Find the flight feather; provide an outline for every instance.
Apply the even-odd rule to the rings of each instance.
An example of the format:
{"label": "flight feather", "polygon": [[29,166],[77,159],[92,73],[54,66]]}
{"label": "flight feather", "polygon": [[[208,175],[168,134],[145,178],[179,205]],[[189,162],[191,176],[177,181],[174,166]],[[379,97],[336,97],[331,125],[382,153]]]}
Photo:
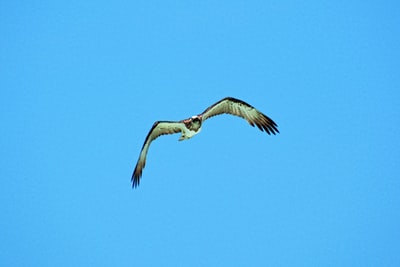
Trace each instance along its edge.
{"label": "flight feather", "polygon": [[264,131],[269,134],[274,134],[279,133],[276,123],[270,118],[259,111],[252,106],[245,102],[241,100],[230,97],[226,97],[209,107],[201,114],[198,116],[201,116],[203,121],[214,116],[222,114],[229,114],[241,117],[248,121],[249,124],[254,127],[255,125],[262,131]]}
{"label": "flight feather", "polygon": [[137,163],[131,179],[133,187],[137,187],[139,184],[143,169],[145,167],[147,154],[151,142],[157,138],[162,135],[171,134],[182,132],[184,125],[182,122],[164,121],[156,121],[153,125],[146,138],[144,143]]}

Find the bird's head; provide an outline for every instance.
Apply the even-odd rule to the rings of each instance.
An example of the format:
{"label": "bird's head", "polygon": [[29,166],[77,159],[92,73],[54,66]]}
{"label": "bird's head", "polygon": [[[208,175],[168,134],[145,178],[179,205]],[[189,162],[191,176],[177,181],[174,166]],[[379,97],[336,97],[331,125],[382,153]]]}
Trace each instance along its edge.
{"label": "bird's head", "polygon": [[201,117],[197,116],[192,116],[191,119],[191,126],[193,130],[197,131],[201,126],[202,122]]}
{"label": "bird's head", "polygon": [[191,117],[192,123],[196,123],[197,124],[201,122],[201,120],[199,116],[193,116]]}

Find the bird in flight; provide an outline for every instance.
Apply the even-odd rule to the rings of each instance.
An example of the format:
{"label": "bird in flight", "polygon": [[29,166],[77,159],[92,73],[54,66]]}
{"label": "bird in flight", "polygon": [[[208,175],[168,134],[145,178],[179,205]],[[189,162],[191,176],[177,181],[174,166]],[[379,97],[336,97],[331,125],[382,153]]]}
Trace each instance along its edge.
{"label": "bird in flight", "polygon": [[247,121],[253,128],[255,125],[262,131],[264,131],[268,134],[274,134],[279,133],[276,123],[271,119],[244,101],[230,97],[226,97],[207,108],[203,113],[191,117],[180,121],[157,121],[154,123],[145,140],[141,150],[140,155],[131,178],[133,188],[139,185],[143,170],[145,166],[147,153],[151,142],[161,135],[181,133],[179,141],[189,139],[200,132],[204,121],[214,116],[222,114],[229,114],[241,117]]}

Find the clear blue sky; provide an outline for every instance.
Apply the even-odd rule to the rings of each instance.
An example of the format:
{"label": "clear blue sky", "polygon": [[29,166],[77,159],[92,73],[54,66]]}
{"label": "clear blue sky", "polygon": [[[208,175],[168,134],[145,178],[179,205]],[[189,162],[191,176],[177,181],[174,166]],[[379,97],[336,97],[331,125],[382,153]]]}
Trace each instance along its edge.
{"label": "clear blue sky", "polygon": [[[3,1],[0,5],[0,177],[0,266],[400,266],[400,5],[394,1],[90,1]],[[207,120],[201,133],[188,141],[178,142],[179,135],[163,136],[152,143],[140,186],[135,190],[131,188],[130,178],[145,137],[155,120],[180,120],[199,113],[213,103],[226,96],[237,97],[251,104],[275,120],[281,133],[270,137],[237,117],[221,116]]]}

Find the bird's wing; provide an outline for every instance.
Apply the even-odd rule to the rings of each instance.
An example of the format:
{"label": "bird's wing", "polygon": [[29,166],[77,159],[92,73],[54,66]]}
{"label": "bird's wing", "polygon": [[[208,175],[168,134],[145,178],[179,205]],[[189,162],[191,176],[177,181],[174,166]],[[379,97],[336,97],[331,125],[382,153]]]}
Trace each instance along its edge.
{"label": "bird's wing", "polygon": [[246,119],[251,126],[255,125],[262,131],[264,131],[269,134],[274,134],[279,133],[277,128],[277,124],[270,118],[259,111],[247,103],[241,100],[230,97],[226,97],[206,109],[203,113],[198,116],[202,117],[203,121],[211,117],[222,114],[231,114]]}
{"label": "bird's wing", "polygon": [[145,166],[147,153],[150,145],[153,140],[162,135],[171,134],[182,132],[185,126],[183,122],[162,121],[158,121],[154,123],[154,124],[148,134],[143,145],[139,158],[131,178],[133,187],[137,187],[139,184],[141,175],[143,170]]}

